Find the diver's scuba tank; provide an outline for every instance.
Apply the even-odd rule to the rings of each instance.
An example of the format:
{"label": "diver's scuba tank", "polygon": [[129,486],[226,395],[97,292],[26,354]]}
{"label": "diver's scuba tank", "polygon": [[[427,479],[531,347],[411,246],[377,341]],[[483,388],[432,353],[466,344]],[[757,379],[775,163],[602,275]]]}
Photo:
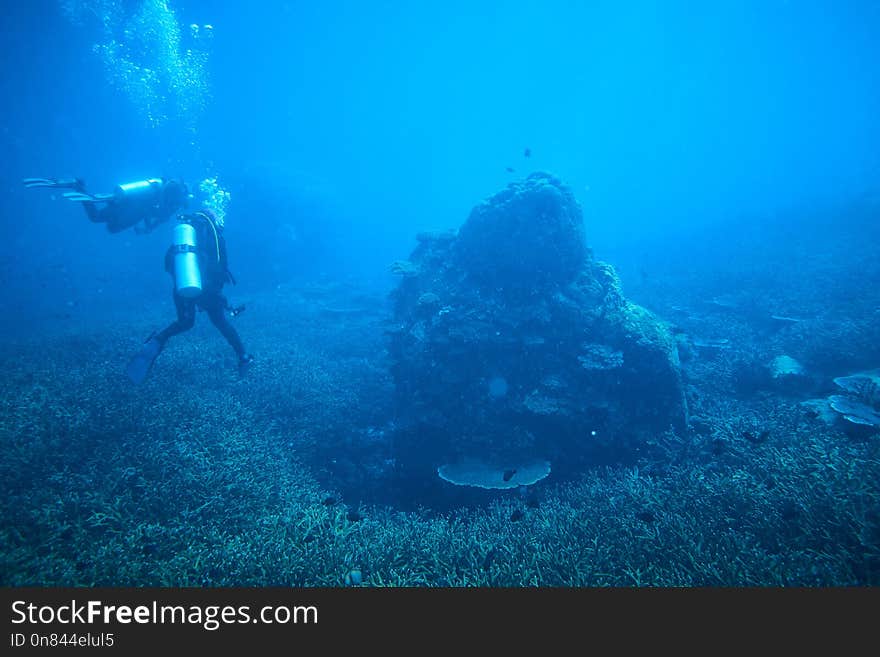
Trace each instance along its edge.
{"label": "diver's scuba tank", "polygon": [[146,199],[156,202],[160,198],[160,194],[163,183],[162,179],[157,179],[153,178],[119,185],[114,189],[114,197],[116,201],[132,201]]}
{"label": "diver's scuba tank", "polygon": [[202,292],[202,279],[196,250],[197,244],[196,228],[189,222],[188,217],[181,217],[173,230],[174,270],[175,289],[181,297],[190,298],[198,297]]}

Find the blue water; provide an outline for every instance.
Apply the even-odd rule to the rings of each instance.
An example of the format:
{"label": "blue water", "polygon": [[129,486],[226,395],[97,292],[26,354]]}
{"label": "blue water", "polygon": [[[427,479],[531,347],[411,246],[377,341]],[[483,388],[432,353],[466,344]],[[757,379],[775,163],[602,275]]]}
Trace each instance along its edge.
{"label": "blue water", "polygon": [[[7,491],[21,506],[3,515],[1,584],[343,584],[348,567],[363,568],[367,583],[388,583],[393,567],[363,546],[325,547],[320,537],[296,565],[262,548],[275,540],[261,534],[248,548],[253,570],[234,571],[223,538],[204,538],[210,574],[179,557],[195,508],[215,509],[244,535],[261,512],[286,529],[278,540],[300,542],[304,516],[325,527],[391,527],[389,543],[449,533],[457,567],[432,578],[413,560],[399,583],[528,585],[490,561],[525,559],[525,537],[541,535],[526,493],[445,489],[421,447],[404,447],[413,419],[455,435],[471,426],[443,404],[416,408],[409,386],[445,385],[450,409],[465,409],[468,390],[485,390],[486,413],[470,442],[514,428],[530,446],[551,433],[553,473],[542,485],[543,512],[584,545],[615,510],[583,502],[603,486],[639,500],[624,516],[655,528],[689,468],[731,484],[791,462],[760,500],[742,491],[738,503],[777,518],[760,527],[744,520],[742,543],[756,555],[752,571],[627,579],[632,567],[611,561],[585,573],[568,562],[546,584],[877,584],[880,579],[880,493],[877,488],[877,426],[826,425],[804,415],[802,403],[842,392],[834,378],[880,369],[880,122],[880,2],[709,2],[295,2],[223,3],[174,0],[38,0],[6,6],[0,20],[4,56],[0,65],[0,308],[8,374],[2,416]],[[504,284],[450,302],[439,288],[411,287],[395,262],[420,262],[418,233],[460,230],[478,204],[536,172],[551,172],[581,208],[588,256],[613,266],[624,298],[649,310],[674,342],[688,416],[671,438],[660,429],[636,450],[612,440],[597,451],[556,441],[563,425],[522,427],[505,412],[522,403],[556,418],[559,406],[536,407],[531,385],[570,386],[546,360],[509,372],[489,344],[465,358],[484,365],[472,384],[394,350],[394,326],[422,340],[416,301],[439,322],[459,307],[488,308]],[[236,377],[234,356],[204,315],[160,357],[145,390],[132,391],[119,373],[145,338],[174,319],[170,280],[162,267],[172,222],[148,234],[110,234],[54,189],[24,189],[28,177],[81,177],[95,194],[150,177],[183,178],[194,191],[206,179],[228,196],[224,232],[237,285],[225,288],[231,303],[248,308],[234,323],[256,364],[244,382]],[[412,529],[421,516],[392,519],[421,506],[484,529],[522,506],[527,513],[483,541],[472,529]],[[83,541],[124,560],[129,553],[119,535],[140,537],[141,570],[95,569],[71,556]],[[834,537],[826,561],[771,568],[769,555],[802,555],[815,548],[805,536],[827,529]],[[108,526],[84,498],[88,492],[128,500]],[[185,476],[159,465],[150,445],[192,456]],[[167,517],[138,491],[188,490]],[[853,462],[856,492],[810,463]],[[794,358],[804,372],[781,384],[770,363],[780,355]],[[577,431],[620,427],[610,405]],[[733,504],[693,520],[710,535],[707,518],[750,514]],[[595,506],[598,524],[580,527],[578,505]],[[619,368],[617,350],[599,345],[608,362],[582,367]],[[637,558],[667,562],[673,552],[658,546]],[[283,469],[285,481],[264,483],[268,461]],[[654,414],[650,380],[643,405],[635,413]],[[797,495],[826,485],[824,501]],[[832,509],[821,506],[849,494],[859,497]],[[545,345],[549,335],[528,334],[527,345]],[[513,250],[547,247],[526,237]],[[77,456],[67,461],[50,458],[62,447]],[[203,483],[213,477],[229,488],[225,494]],[[440,551],[440,538],[412,554]],[[791,536],[769,546],[761,534]],[[495,310],[484,326],[505,326]],[[39,498],[48,485],[56,502]],[[541,226],[538,213],[523,225]]]}

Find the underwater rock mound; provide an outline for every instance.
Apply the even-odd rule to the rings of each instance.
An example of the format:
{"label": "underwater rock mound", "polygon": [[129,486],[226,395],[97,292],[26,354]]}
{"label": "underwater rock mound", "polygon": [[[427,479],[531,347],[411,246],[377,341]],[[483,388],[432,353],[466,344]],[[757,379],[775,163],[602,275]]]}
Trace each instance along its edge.
{"label": "underwater rock mound", "polygon": [[453,254],[456,267],[466,275],[471,283],[484,287],[533,291],[567,283],[577,276],[587,255],[581,211],[570,189],[554,177],[543,173],[535,173],[522,182],[511,184],[503,191],[475,207],[459,232]]}
{"label": "underwater rock mound", "polygon": [[651,434],[686,425],[686,411],[675,341],[665,326],[647,310],[625,300],[613,267],[594,260],[584,241],[583,214],[569,188],[551,175],[539,173],[512,185],[475,208],[459,233],[421,234],[409,261],[395,264],[402,280],[392,294],[395,322],[389,337],[399,425],[394,454],[400,469],[435,477],[439,465],[471,459],[497,463],[548,460],[556,473],[561,465],[576,467],[600,451],[637,448]]}

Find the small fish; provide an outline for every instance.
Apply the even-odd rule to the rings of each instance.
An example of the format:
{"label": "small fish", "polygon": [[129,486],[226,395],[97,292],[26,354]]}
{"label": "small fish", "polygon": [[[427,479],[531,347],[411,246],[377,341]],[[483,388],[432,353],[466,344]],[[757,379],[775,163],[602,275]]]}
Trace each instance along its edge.
{"label": "small fish", "polygon": [[328,496],[322,500],[322,504],[326,506],[332,506],[336,504],[338,500],[337,501],[336,497],[331,495],[332,496]]}
{"label": "small fish", "polygon": [[635,517],[639,520],[647,524],[653,523],[656,519],[653,513],[649,511],[642,511],[637,513]]}
{"label": "small fish", "polygon": [[788,521],[793,521],[799,517],[801,509],[795,501],[790,499],[786,499],[782,503],[779,510],[783,520]]}
{"label": "small fish", "polygon": [[356,522],[360,521],[363,517],[361,513],[355,510],[351,510],[346,514],[346,518],[351,522]]}
{"label": "small fish", "polygon": [[517,470],[515,469],[508,469],[503,472],[503,481],[507,482],[516,474]]}
{"label": "small fish", "polygon": [[509,166],[505,168],[505,171],[509,173],[514,173],[515,171],[515,169]]}
{"label": "small fish", "polygon": [[524,157],[530,157],[531,155],[531,149],[527,147],[524,150]]}
{"label": "small fish", "polygon": [[482,569],[487,572],[490,569],[492,562],[497,554],[498,550],[497,547],[492,547],[486,554],[482,563]]}
{"label": "small fish", "polygon": [[744,431],[743,437],[748,441],[754,444],[759,444],[765,442],[769,438],[770,434],[770,430],[764,430],[756,434],[750,431]]}
{"label": "small fish", "polygon": [[525,503],[526,507],[535,509],[540,507],[540,501],[536,492],[532,491],[525,496]]}
{"label": "small fish", "polygon": [[521,520],[525,516],[524,512],[520,509],[516,509],[511,513],[510,517],[510,521],[517,522]]}

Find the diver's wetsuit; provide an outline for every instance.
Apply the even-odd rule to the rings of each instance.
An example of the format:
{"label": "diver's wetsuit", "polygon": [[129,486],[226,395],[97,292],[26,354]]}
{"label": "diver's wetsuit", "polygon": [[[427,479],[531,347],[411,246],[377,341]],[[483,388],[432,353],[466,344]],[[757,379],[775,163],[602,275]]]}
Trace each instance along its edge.
{"label": "diver's wetsuit", "polygon": [[81,202],[87,215],[92,222],[106,224],[108,232],[118,233],[143,221],[145,227],[140,232],[148,232],[171,217],[174,213],[185,206],[188,198],[188,190],[183,180],[165,179],[153,179],[120,185],[113,193],[93,195],[86,191],[84,180],[78,178],[68,179],[46,178],[25,178],[22,183],[29,188],[55,188],[72,190],[62,195],[73,202]]}
{"label": "diver's wetsuit", "polygon": [[[229,304],[221,291],[225,283],[233,280],[229,272],[225,240],[222,234],[213,230],[211,224],[197,212],[191,221],[196,230],[197,255],[202,276],[202,294],[196,298],[192,299],[181,297],[174,288],[173,297],[177,313],[177,320],[155,336],[163,347],[168,338],[188,330],[194,326],[197,307],[207,312],[210,319],[235,351],[240,361],[245,358],[246,353],[238,332],[229,322],[225,312]],[[172,246],[165,254],[165,270],[174,277],[174,249]]]}
{"label": "diver's wetsuit", "polygon": [[[91,221],[97,223],[106,223],[109,233],[119,233],[143,221],[146,230],[150,231],[159,224],[169,219],[183,204],[183,196],[178,190],[180,186],[176,181],[157,181],[150,184],[150,192],[136,198],[109,199],[103,207],[99,208],[96,202],[83,202],[85,211]],[[169,185],[177,185],[178,189],[170,189]]]}

